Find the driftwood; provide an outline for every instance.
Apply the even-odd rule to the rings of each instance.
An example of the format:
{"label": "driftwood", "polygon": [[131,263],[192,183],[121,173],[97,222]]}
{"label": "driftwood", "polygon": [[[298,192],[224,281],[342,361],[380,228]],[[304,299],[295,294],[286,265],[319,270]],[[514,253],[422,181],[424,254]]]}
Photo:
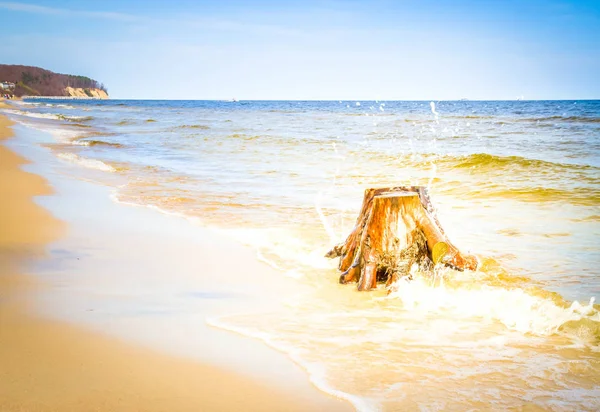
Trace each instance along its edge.
{"label": "driftwood", "polygon": [[369,290],[377,287],[377,281],[385,281],[388,286],[403,276],[410,276],[411,270],[415,264],[422,271],[431,270],[435,264],[442,264],[460,270],[475,270],[478,264],[477,257],[462,253],[450,243],[437,219],[426,188],[421,186],[405,186],[388,188],[369,189],[365,191],[362,207],[354,228],[344,243],[337,245],[325,255],[330,258],[340,257],[338,268],[342,273],[339,279],[340,283],[358,282],[358,290]]}

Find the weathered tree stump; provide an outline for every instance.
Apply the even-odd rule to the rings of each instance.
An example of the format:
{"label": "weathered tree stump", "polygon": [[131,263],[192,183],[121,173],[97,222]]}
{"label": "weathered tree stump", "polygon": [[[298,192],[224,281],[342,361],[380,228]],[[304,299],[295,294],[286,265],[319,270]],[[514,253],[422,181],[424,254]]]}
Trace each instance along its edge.
{"label": "weathered tree stump", "polygon": [[344,243],[337,245],[325,255],[330,258],[339,257],[340,283],[358,282],[358,290],[369,290],[377,287],[377,281],[385,281],[388,286],[401,277],[410,275],[411,267],[416,264],[423,271],[429,270],[438,263],[460,270],[475,270],[478,264],[477,257],[462,253],[450,243],[437,219],[426,188],[419,186],[405,186],[399,187],[372,189],[365,190],[362,207],[354,228]]}

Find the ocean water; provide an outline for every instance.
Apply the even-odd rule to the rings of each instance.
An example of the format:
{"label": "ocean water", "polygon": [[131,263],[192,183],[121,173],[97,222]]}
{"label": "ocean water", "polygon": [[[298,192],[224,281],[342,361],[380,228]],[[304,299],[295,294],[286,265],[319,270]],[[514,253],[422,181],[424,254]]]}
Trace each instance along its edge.
{"label": "ocean water", "polygon": [[[437,102],[357,101],[313,102],[277,101],[219,102],[215,101],[39,100],[21,102],[7,114],[21,123],[52,133],[56,141],[46,146],[62,161],[79,165],[80,176],[113,187],[114,201],[145,206],[190,218],[190,224],[201,224],[256,249],[256,256],[303,286],[304,292],[287,301],[284,310],[206,319],[211,325],[258,339],[286,354],[308,371],[311,381],[322,390],[351,401],[360,410],[499,410],[531,408],[558,410],[600,410],[600,306],[594,302],[600,291],[600,101],[441,101]],[[477,272],[443,270],[435,277],[419,277],[410,282],[400,281],[390,295],[383,285],[373,292],[358,292],[355,285],[338,285],[337,260],[326,260],[323,255],[351,232],[367,186],[427,185],[442,226],[456,246],[477,255],[483,264]]]}

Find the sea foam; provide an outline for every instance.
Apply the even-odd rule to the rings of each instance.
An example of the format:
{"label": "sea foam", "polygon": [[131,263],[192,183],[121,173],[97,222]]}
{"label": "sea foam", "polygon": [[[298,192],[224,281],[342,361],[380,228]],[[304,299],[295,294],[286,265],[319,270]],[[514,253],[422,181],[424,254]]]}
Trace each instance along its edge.
{"label": "sea foam", "polygon": [[73,153],[59,153],[57,156],[61,159],[65,160],[70,162],[87,168],[99,170],[109,172],[115,172],[116,170],[115,168],[99,160],[81,157]]}
{"label": "sea foam", "polygon": [[[600,314],[594,307],[594,297],[585,306],[576,301],[566,308],[545,297],[535,296],[520,288],[506,288],[487,285],[479,285],[474,283],[456,288],[447,287],[443,284],[433,287],[428,280],[418,277],[411,281],[400,280],[393,285],[389,298],[400,299],[404,309],[420,316],[427,314],[462,319],[484,318],[489,320],[498,321],[510,330],[542,336],[546,336],[558,333],[562,325],[568,322],[579,321],[586,319],[595,322],[600,322]],[[598,342],[589,342],[593,345]]]}

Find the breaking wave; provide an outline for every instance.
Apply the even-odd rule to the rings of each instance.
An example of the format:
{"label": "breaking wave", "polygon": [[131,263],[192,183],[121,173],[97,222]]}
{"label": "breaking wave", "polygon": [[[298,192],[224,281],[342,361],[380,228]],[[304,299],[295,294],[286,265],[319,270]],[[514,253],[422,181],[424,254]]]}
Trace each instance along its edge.
{"label": "breaking wave", "polygon": [[116,172],[115,168],[99,160],[81,157],[73,153],[59,153],[57,156],[62,159],[67,161],[87,168],[99,170],[107,172]]}
{"label": "breaking wave", "polygon": [[600,206],[600,191],[594,188],[586,187],[562,188],[540,187],[541,186],[516,188],[499,185],[489,185],[479,189],[472,187],[465,195],[469,197],[496,197],[510,199],[516,199],[521,201],[540,202],[546,202],[565,201],[574,205],[587,206]]}
{"label": "breaking wave", "polygon": [[5,109],[4,112],[15,115],[20,116],[32,118],[43,119],[47,119],[56,120],[61,119],[61,115],[46,113],[39,113],[28,111],[21,110]]}
{"label": "breaking wave", "polygon": [[421,277],[409,282],[401,280],[396,283],[389,297],[401,300],[404,309],[417,312],[421,315],[430,313],[455,319],[468,318],[484,318],[499,322],[510,330],[542,336],[557,334],[567,334],[569,338],[593,346],[600,345],[600,317],[599,306],[594,304],[596,298],[592,297],[587,304],[581,304],[577,301],[568,304],[559,297],[552,296],[547,292],[529,293],[521,288],[507,288],[475,283],[464,283],[456,288],[444,286],[432,287],[430,283]]}
{"label": "breaking wave", "polygon": [[25,110],[5,109],[5,112],[11,114],[26,117],[38,119],[61,120],[71,122],[81,123],[90,121],[94,119],[92,116],[69,116],[58,113],[59,114],[47,113],[39,113]]}
{"label": "breaking wave", "polygon": [[600,123],[600,117],[572,116],[546,116],[548,117],[531,118],[517,119],[517,121],[528,122],[561,122],[584,123]]}
{"label": "breaking wave", "polygon": [[75,109],[75,107],[71,105],[65,104],[57,104],[47,103],[46,106],[51,107],[56,107],[68,109]]}
{"label": "breaking wave", "polygon": [[206,130],[210,129],[210,127],[206,125],[198,124],[194,124],[196,125],[183,125],[177,126],[172,128],[172,130],[191,129],[202,130]]}
{"label": "breaking wave", "polygon": [[500,156],[484,153],[477,153],[464,156],[447,156],[438,158],[438,164],[445,164],[451,167],[458,168],[504,168],[502,169],[518,167],[530,169],[537,168],[545,168],[582,171],[583,170],[600,170],[600,169],[591,165],[560,163],[534,159],[527,158],[519,156]]}
{"label": "breaking wave", "polygon": [[60,114],[55,114],[56,118],[60,120],[63,120],[71,122],[75,122],[79,123],[92,121],[95,118],[92,116],[68,116]]}
{"label": "breaking wave", "polygon": [[72,144],[82,146],[94,147],[95,146],[101,146],[117,148],[122,148],[125,146],[119,143],[108,142],[100,140],[92,140],[78,139],[80,140],[76,140],[72,141]]}

